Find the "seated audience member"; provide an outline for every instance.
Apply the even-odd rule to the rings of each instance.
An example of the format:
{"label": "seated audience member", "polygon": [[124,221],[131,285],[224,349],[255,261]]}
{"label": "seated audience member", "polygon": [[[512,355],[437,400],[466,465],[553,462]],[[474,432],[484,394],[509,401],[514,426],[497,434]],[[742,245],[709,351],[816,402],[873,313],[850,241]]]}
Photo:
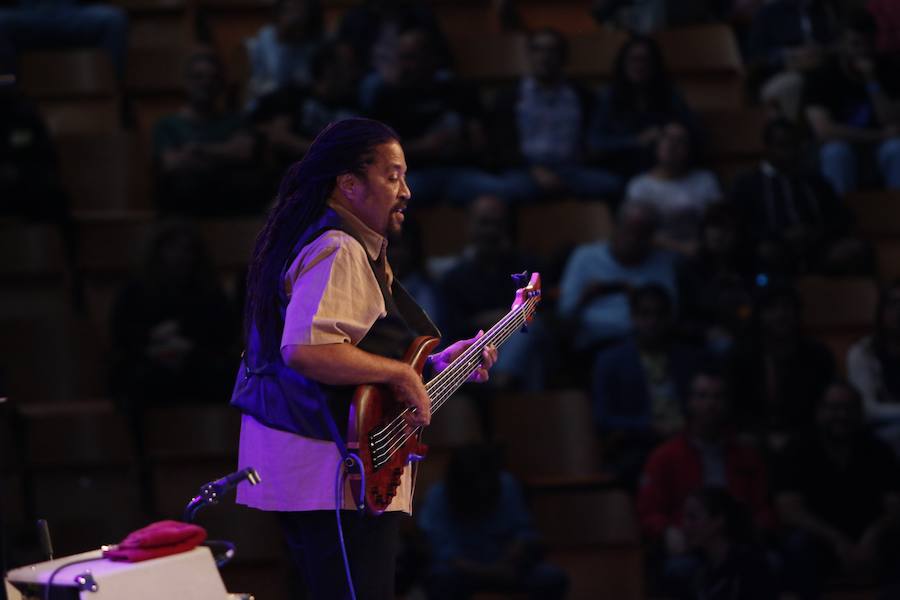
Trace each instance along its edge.
{"label": "seated audience member", "polygon": [[849,576],[873,571],[880,584],[896,588],[900,574],[900,465],[890,449],[862,427],[862,403],[858,392],[847,383],[837,382],[829,385],[817,404],[815,429],[793,440],[777,463],[775,503],[782,523],[793,531],[785,543],[785,576],[793,592],[802,598],[817,598],[822,581],[830,574],[841,572]]}
{"label": "seated audience member", "polygon": [[289,86],[310,86],[313,80],[312,65],[313,56],[322,37],[323,29],[322,9],[320,0],[277,0],[274,5],[274,23],[265,26],[253,37],[245,40],[249,64],[248,99],[252,108],[259,97]]}
{"label": "seated audience member", "polygon": [[496,450],[477,446],[458,449],[452,457],[444,480],[431,487],[417,515],[417,522],[431,547],[431,565],[426,579],[429,600],[466,600],[477,592],[524,593],[530,598],[550,600],[564,597],[568,584],[566,576],[561,569],[543,562],[540,541],[531,523],[522,491],[512,475],[500,469]]}
{"label": "seated audience member", "polygon": [[756,542],[754,528],[746,507],[735,499],[728,491],[720,487],[707,487],[690,495],[686,500],[683,517],[683,528],[687,545],[699,554],[701,563],[696,577],[685,599],[724,600],[775,600],[780,597],[765,553]]}
{"label": "seated audience member", "polygon": [[852,345],[847,356],[847,378],[861,394],[865,419],[879,438],[890,445],[900,458],[900,280],[896,280],[881,292],[875,318],[875,332]]}
{"label": "seated audience member", "polygon": [[900,6],[893,0],[869,0],[866,4],[866,8],[874,17],[878,27],[877,48],[879,52],[897,55],[900,51]]}
{"label": "seated audience member", "polygon": [[158,205],[165,212],[195,215],[204,215],[252,212],[269,198],[260,182],[254,159],[255,139],[244,126],[239,115],[223,108],[224,79],[221,63],[211,50],[197,50],[188,57],[185,73],[185,83],[188,104],[176,113],[159,119],[154,129],[154,157],[157,179],[156,192]]}
{"label": "seated audience member", "polygon": [[150,405],[186,401],[219,402],[228,397],[233,381],[232,372],[237,359],[238,325],[236,316],[222,288],[198,233],[186,225],[168,225],[152,238],[137,275],[121,289],[114,304],[111,323],[113,346],[112,389],[127,408],[138,411]]}
{"label": "seated audience member", "polygon": [[749,34],[747,59],[753,78],[758,80],[760,97],[763,102],[774,104],[783,116],[794,122],[799,116],[804,74],[820,66],[825,60],[838,32],[835,7],[832,0],[775,0],[762,5],[754,15]]}
{"label": "seated audience member", "polygon": [[431,276],[426,264],[427,257],[424,250],[421,227],[412,214],[406,214],[401,234],[390,239],[387,255],[388,261],[395,276],[423,310],[436,323],[442,323],[444,313],[443,300],[439,294],[438,286]]}
{"label": "seated audience member", "polygon": [[[526,271],[540,271],[534,260],[517,250],[512,238],[512,221],[505,203],[497,197],[483,196],[475,200],[469,208],[468,243],[458,262],[444,274],[440,282],[440,294],[446,309],[443,330],[447,340],[460,331],[486,331],[500,320],[510,309],[518,286],[509,276]],[[502,355],[492,368],[491,379],[498,386],[517,385],[533,391],[542,389],[547,357],[541,350],[546,341],[539,315],[528,327],[528,335],[514,335],[504,344]]]}
{"label": "seated audience member", "polygon": [[262,97],[257,101],[251,118],[256,124],[256,129],[265,139],[275,167],[279,174],[292,163],[302,158],[317,134],[328,124],[346,118],[358,116],[357,92],[360,70],[351,46],[345,42],[325,42],[317,48],[312,57],[310,66],[312,79],[308,88],[286,87]]}
{"label": "seated audience member", "polygon": [[99,47],[108,53],[119,77],[124,77],[128,40],[128,16],[122,7],[100,4],[83,5],[75,0],[19,0],[15,2],[3,2],[17,5],[0,7],[0,73],[5,69],[13,70],[17,62],[17,54],[28,51],[66,48]]}
{"label": "seated audience member", "polygon": [[620,208],[612,239],[583,245],[574,250],[566,265],[560,285],[558,308],[561,317],[569,322],[574,333],[572,341],[573,349],[594,358],[596,351],[622,338],[632,331],[628,303],[628,293],[635,287],[652,283],[661,284],[677,301],[675,258],[672,253],[654,248],[653,239],[657,226],[657,214],[653,207],[635,203]]}
{"label": "seated audience member", "polygon": [[384,122],[394,128],[403,140],[407,160],[415,167],[408,173],[408,183],[419,204],[444,199],[459,203],[468,202],[478,195],[477,181],[470,183],[469,175],[481,178],[484,174],[480,171],[464,166],[471,155],[469,134],[480,126],[474,116],[478,111],[476,99],[439,67],[436,38],[431,31],[419,26],[413,26],[399,32],[385,50],[387,55],[377,61],[377,78],[367,98],[361,98],[364,112],[369,116]]}
{"label": "seated audience member", "polygon": [[679,280],[678,287],[682,299],[678,330],[681,334],[705,346],[712,353],[720,355],[728,351],[745,328],[751,314],[753,288],[748,261],[744,251],[736,215],[729,205],[722,203],[709,205],[700,224],[699,246],[696,255],[688,258],[679,264]]}
{"label": "seated audience member", "polygon": [[42,221],[63,222],[68,220],[67,199],[62,186],[54,144],[37,110],[17,89],[12,79],[6,80],[0,79],[0,217],[21,217]]}
{"label": "seated audience member", "polygon": [[663,127],[656,146],[656,165],[647,172],[632,179],[627,185],[625,202],[639,202],[652,204],[660,214],[660,226],[657,236],[657,242],[664,246],[686,254],[695,252],[700,220],[706,207],[722,198],[722,193],[715,175],[711,171],[695,167],[695,150],[690,131],[684,124],[672,122]]}
{"label": "seated audience member", "polygon": [[763,135],[766,151],[764,160],[756,168],[737,177],[733,186],[732,199],[742,224],[744,238],[752,247],[758,269],[765,272],[803,273],[811,271],[850,272],[865,270],[865,248],[862,243],[848,237],[852,216],[824,179],[814,172],[804,170],[802,163],[802,147],[798,127],[786,120],[776,119],[767,124]]}
{"label": "seated audience member", "polygon": [[655,149],[664,125],[671,122],[693,123],[693,115],[672,82],[666,70],[662,53],[657,43],[650,37],[635,36],[625,43],[618,52],[613,65],[613,78],[609,86],[601,91],[597,99],[587,137],[588,150],[593,157],[625,178],[629,178],[652,167],[655,161]]}
{"label": "seated audience member", "polygon": [[710,21],[726,20],[731,3],[707,0],[593,0],[591,7],[592,16],[600,25],[612,23],[624,29],[648,34],[662,29],[700,23]]}
{"label": "seated audience member", "polygon": [[797,293],[790,287],[774,285],[761,290],[755,304],[750,330],[736,346],[731,358],[733,381],[742,383],[735,388],[735,423],[747,432],[763,436],[762,443],[771,450],[780,450],[789,435],[805,428],[813,421],[814,407],[835,372],[834,360],[829,350],[819,342],[804,335],[801,329],[801,304]]}
{"label": "seated audience member", "polygon": [[699,568],[699,561],[689,553],[684,528],[684,511],[688,497],[705,487],[723,487],[736,499],[746,505],[755,524],[766,530],[773,526],[773,516],[768,501],[768,480],[763,460],[755,448],[741,443],[732,435],[728,420],[729,391],[721,374],[708,368],[699,370],[692,379],[687,404],[687,425],[684,432],[665,442],[653,451],[646,463],[637,496],[637,509],[640,526],[647,539],[658,544],[663,555],[662,584],[666,592],[677,596],[684,593]]}
{"label": "seated audience member", "polygon": [[861,9],[845,27],[837,54],[821,68],[809,74],[805,84],[805,114],[820,145],[819,155],[822,173],[838,194],[846,194],[866,183],[861,167],[874,167],[887,189],[900,189],[900,108],[900,97],[895,72],[873,52],[875,25],[873,18]]}
{"label": "seated audience member", "polygon": [[535,199],[542,196],[565,194],[591,198],[616,196],[621,188],[620,178],[601,168],[585,164],[585,136],[592,100],[588,92],[566,77],[564,69],[568,53],[568,42],[562,34],[553,29],[542,29],[529,35],[528,50],[530,73],[495,100],[491,117],[487,120],[492,130],[490,134],[492,151],[488,154],[497,162],[505,162],[514,168],[503,173],[500,188],[492,191],[509,199]]}
{"label": "seated audience member", "polygon": [[634,486],[649,451],[661,442],[683,429],[685,403],[691,378],[699,363],[698,353],[692,348],[675,342],[672,337],[674,307],[669,292],[659,284],[648,284],[632,290],[629,300],[633,333],[617,344],[600,352],[594,365],[592,398],[595,423],[605,442],[604,459],[630,488]]}
{"label": "seated audience member", "polygon": [[448,45],[432,6],[423,0],[365,0],[349,7],[342,16],[336,31],[336,38],[351,44],[354,48],[358,62],[366,70],[373,66],[373,61],[378,62],[378,55],[383,49],[381,45],[398,34],[399,30],[414,27],[426,29],[434,40],[437,47],[438,60],[442,65],[450,59]]}

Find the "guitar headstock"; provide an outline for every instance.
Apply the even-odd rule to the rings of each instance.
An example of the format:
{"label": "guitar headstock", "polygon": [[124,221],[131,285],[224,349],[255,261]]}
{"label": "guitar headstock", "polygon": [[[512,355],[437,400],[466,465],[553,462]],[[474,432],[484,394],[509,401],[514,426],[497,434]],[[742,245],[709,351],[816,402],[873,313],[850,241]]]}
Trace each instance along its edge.
{"label": "guitar headstock", "polygon": [[[528,272],[522,272],[524,273],[511,275],[513,279],[519,287],[512,305],[512,309],[518,308],[532,299],[534,300],[525,312],[525,322],[526,324],[532,320],[536,304],[540,301],[541,295],[541,283],[540,274],[536,272],[532,274],[528,280]],[[526,278],[528,281],[526,285]]]}

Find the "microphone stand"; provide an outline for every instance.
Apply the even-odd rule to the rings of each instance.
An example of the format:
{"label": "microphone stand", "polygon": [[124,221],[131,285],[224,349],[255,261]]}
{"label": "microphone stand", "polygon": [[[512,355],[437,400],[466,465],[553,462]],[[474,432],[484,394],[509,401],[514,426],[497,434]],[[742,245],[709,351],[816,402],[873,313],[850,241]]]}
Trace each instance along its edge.
{"label": "microphone stand", "polygon": [[241,482],[246,480],[252,485],[258,484],[261,480],[259,475],[254,468],[249,467],[240,471],[214,481],[207,483],[202,486],[198,495],[193,498],[186,507],[183,516],[183,521],[187,523],[193,523],[198,512],[206,506],[217,504],[222,496],[234,488]]}

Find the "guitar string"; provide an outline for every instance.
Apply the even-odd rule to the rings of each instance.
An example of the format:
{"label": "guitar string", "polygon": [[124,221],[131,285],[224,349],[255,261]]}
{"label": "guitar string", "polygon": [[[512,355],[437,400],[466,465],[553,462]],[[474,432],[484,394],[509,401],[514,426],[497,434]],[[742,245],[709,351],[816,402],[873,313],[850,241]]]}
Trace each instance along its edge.
{"label": "guitar string", "polygon": [[[410,432],[400,437],[394,437],[390,442],[387,450],[381,450],[378,454],[379,462],[378,467],[386,462],[413,436],[417,434],[421,427],[417,427]],[[503,331],[504,335],[500,343],[505,342],[515,331],[521,324],[520,323]],[[462,377],[456,377],[456,384],[462,384],[468,376],[467,374]],[[443,399],[440,405],[436,405],[434,410],[436,410],[449,399],[449,395]],[[373,465],[376,460],[373,459]]]}
{"label": "guitar string", "polygon": [[[462,367],[470,367],[474,358],[480,361],[483,348],[493,341],[493,336],[501,332],[513,320],[527,308],[532,308],[536,302],[530,298],[526,303],[511,311],[484,336],[478,340],[456,359],[456,365],[443,371],[425,385],[430,396],[443,394],[447,389],[446,381],[452,381]],[[405,425],[405,420],[401,417],[415,408],[407,407],[398,414],[393,421],[372,434],[373,439],[393,434],[398,428]],[[437,402],[433,399],[432,406]],[[468,377],[471,371],[464,376]]]}
{"label": "guitar string", "polygon": [[[470,360],[460,361],[459,365],[466,366],[468,370],[457,369],[437,387],[441,388],[441,393],[449,391],[446,395],[440,396],[432,402],[432,411],[435,412],[448,401],[452,394],[469,376],[475,368],[470,356]],[[537,299],[529,299],[523,309],[514,314],[510,314],[510,319],[505,323],[501,321],[495,331],[495,335],[491,335],[488,343],[495,341],[502,344],[512,336],[525,321],[525,308],[532,308]],[[391,458],[399,448],[403,446],[409,438],[416,434],[422,427],[417,427],[403,436],[404,428],[391,433],[392,437],[387,441],[388,449],[383,448],[384,442],[380,442],[377,454],[379,466]],[[400,438],[392,434],[400,432]],[[374,464],[376,453],[372,451]],[[400,413],[401,415],[405,413],[407,409]],[[480,340],[490,336],[484,336]]]}
{"label": "guitar string", "polygon": [[[433,389],[437,396],[432,402],[432,408],[435,412],[446,402],[459,385],[467,379],[481,359],[481,351],[489,344],[498,340],[502,345],[524,322],[526,317],[524,313],[533,308],[538,300],[530,300],[517,311],[512,311],[474,345],[469,348],[474,351],[465,353],[456,360],[456,366],[450,369],[446,369],[437,377],[428,382]],[[372,438],[391,436],[387,441],[387,445],[392,445],[396,441],[395,434],[402,432],[406,425],[403,415],[410,411],[416,409],[405,408],[393,421],[374,434]],[[372,445],[380,451],[385,443],[383,439]]]}
{"label": "guitar string", "polygon": [[[526,308],[524,304],[509,313],[486,335],[479,339],[455,360],[456,365],[443,371],[424,386],[430,397],[438,396],[446,390],[445,382],[449,381],[462,367],[469,367],[471,362],[477,358],[480,362],[482,350],[492,341],[494,336],[513,319]],[[413,408],[407,407],[398,414],[392,422],[387,424],[371,436],[375,439],[394,432],[388,430],[394,428],[398,425],[404,425],[405,421],[402,417]],[[432,406],[437,402],[432,399]]]}

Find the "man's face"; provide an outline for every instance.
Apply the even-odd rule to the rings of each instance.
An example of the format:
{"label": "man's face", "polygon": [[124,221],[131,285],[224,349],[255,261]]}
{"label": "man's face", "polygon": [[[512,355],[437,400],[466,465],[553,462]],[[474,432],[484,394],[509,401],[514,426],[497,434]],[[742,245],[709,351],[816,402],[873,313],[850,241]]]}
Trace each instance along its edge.
{"label": "man's face", "polygon": [[639,340],[652,343],[662,340],[667,334],[670,322],[669,310],[664,301],[656,296],[647,294],[638,300],[632,310],[631,318],[635,333]]}
{"label": "man's face", "polygon": [[541,33],[532,37],[529,43],[529,55],[532,72],[539,81],[552,81],[561,76],[564,64],[563,50],[558,40],[554,35],[547,33]]}
{"label": "man's face", "polygon": [[215,60],[204,58],[195,58],[189,64],[186,75],[186,90],[191,103],[195,105],[207,105],[212,103],[219,95],[222,89],[223,81],[222,74],[218,64]]}
{"label": "man's face", "polygon": [[852,392],[842,385],[832,385],[827,390],[817,409],[817,424],[824,435],[836,440],[845,440],[851,438],[856,432],[859,426],[860,417],[859,404]]}
{"label": "man's face", "polygon": [[687,163],[690,156],[690,137],[688,131],[683,125],[673,123],[668,125],[663,129],[661,138],[658,143],[657,152],[657,159],[662,165],[679,169],[684,167]]}
{"label": "man's face", "polygon": [[358,217],[371,229],[383,235],[396,235],[400,233],[404,217],[404,212],[411,196],[410,190],[406,183],[406,175],[407,167],[403,151],[399,143],[393,140],[376,147],[373,163],[367,167],[365,179],[356,178],[356,182],[351,191],[344,193],[350,209]]}
{"label": "man's face", "polygon": [[694,427],[704,432],[710,433],[719,430],[724,419],[725,401],[725,389],[723,379],[704,374],[700,374],[693,379],[688,400],[688,407]]}

